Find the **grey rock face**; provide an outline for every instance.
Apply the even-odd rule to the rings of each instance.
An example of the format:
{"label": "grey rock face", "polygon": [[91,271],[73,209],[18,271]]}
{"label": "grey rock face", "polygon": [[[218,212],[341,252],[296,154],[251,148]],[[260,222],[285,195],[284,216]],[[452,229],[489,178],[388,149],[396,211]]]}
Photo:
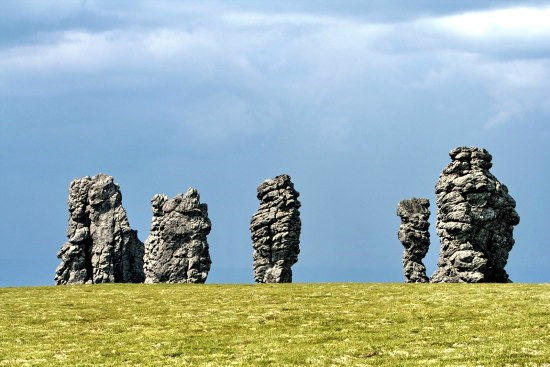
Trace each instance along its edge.
{"label": "grey rock face", "polygon": [[150,234],[145,243],[145,254],[144,259],[145,283],[204,283],[210,269],[211,262],[207,237],[211,230],[211,223],[208,217],[207,205],[200,202],[200,196],[196,189],[190,188],[187,192],[170,199],[165,195],[156,195],[151,199],[153,215]]}
{"label": "grey rock face", "polygon": [[72,181],[70,185],[68,204],[70,214],[67,234],[68,240],[61,248],[56,256],[62,260],[56,271],[55,280],[56,284],[68,284],[122,282],[144,282],[143,263],[144,246],[137,236],[137,231],[130,229],[126,213],[121,204],[121,193],[119,187],[109,175],[99,174],[93,177],[88,176]]}
{"label": "grey rock face", "polygon": [[449,152],[452,161],[443,171],[439,178],[436,188],[438,210],[437,219],[437,231],[441,244],[438,268],[432,277],[431,282],[510,282],[508,275],[504,268],[507,262],[509,252],[514,245],[513,227],[519,223],[519,217],[515,209],[516,202],[508,193],[507,187],[499,182],[490,172],[492,156],[484,149],[472,147],[459,147]]}
{"label": "grey rock face", "polygon": [[253,215],[250,226],[253,248],[253,256],[254,278],[257,283],[279,283],[292,282],[292,273],[291,266],[296,263],[298,259],[301,224],[299,213],[300,203],[298,199],[299,194],[294,188],[290,176],[284,174],[268,180],[260,184],[257,190],[257,197],[260,201],[259,211]]}
{"label": "grey rock face", "polygon": [[405,248],[403,255],[403,264],[405,280],[406,283],[421,282],[428,282],[428,278],[426,275],[426,269],[422,261],[428,251],[430,243],[429,226],[428,220],[430,215],[428,199],[422,198],[413,198],[400,201],[397,207],[397,214],[401,219],[401,223],[398,234],[398,238]]}

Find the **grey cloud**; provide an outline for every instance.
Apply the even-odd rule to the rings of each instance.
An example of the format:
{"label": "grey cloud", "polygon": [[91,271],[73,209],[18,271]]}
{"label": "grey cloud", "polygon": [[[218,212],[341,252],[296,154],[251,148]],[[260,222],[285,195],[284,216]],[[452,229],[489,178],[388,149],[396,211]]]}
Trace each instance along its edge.
{"label": "grey cloud", "polygon": [[[100,90],[127,91],[166,95],[164,99],[154,99],[146,106],[161,111],[162,117],[203,138],[223,139],[234,134],[257,134],[269,131],[285,121],[309,131],[313,125],[320,135],[342,143],[351,138],[354,130],[367,124],[375,124],[392,110],[411,109],[410,101],[431,109],[431,100],[446,94],[449,102],[459,85],[479,89],[487,102],[488,117],[480,126],[492,127],[523,115],[533,109],[540,109],[548,104],[550,64],[545,55],[550,28],[542,28],[542,32],[527,36],[504,27],[502,32],[474,35],[462,34],[453,17],[426,17],[419,8],[414,19],[394,22],[370,22],[346,15],[328,15],[320,11],[306,14],[301,7],[290,7],[294,12],[261,11],[242,4],[231,9],[218,3],[207,3],[199,6],[177,5],[173,3],[141,2],[132,11],[115,4],[107,12],[100,1],[73,2],[56,17],[54,8],[44,17],[59,27],[55,31],[39,33],[32,43],[23,41],[0,48],[0,94],[20,97],[45,94],[93,93]],[[84,25],[82,29],[63,22],[80,11],[91,12],[112,29]],[[450,6],[439,9],[442,14],[460,10]],[[167,20],[160,26],[159,14],[167,14]],[[38,4],[30,16],[44,9]],[[533,52],[541,56],[533,60]]]}

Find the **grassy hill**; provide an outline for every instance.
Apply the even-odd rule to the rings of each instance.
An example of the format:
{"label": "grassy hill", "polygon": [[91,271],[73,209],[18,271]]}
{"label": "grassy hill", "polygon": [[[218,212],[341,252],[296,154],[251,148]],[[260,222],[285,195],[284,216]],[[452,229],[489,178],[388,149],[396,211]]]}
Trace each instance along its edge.
{"label": "grassy hill", "polygon": [[333,284],[223,285],[143,285],[121,284],[0,289],[0,366],[292,366],[296,365],[335,366],[550,366],[550,285],[502,284],[375,284],[340,283]]}

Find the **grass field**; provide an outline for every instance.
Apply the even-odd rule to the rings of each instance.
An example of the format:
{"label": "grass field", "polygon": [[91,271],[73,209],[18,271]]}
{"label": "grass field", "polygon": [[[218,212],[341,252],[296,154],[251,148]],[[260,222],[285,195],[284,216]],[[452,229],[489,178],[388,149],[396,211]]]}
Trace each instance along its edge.
{"label": "grass field", "polygon": [[384,284],[341,283],[333,284],[221,285],[143,285],[121,284],[20,288],[0,288],[0,366],[288,366],[301,365],[324,366],[550,366],[550,285],[501,284]]}

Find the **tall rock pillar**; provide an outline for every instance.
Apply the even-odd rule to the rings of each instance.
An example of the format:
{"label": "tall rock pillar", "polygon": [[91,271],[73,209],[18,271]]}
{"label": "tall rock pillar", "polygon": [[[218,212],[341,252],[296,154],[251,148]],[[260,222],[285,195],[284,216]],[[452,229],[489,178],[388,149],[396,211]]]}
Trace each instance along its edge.
{"label": "tall rock pillar", "polygon": [[508,193],[507,187],[496,179],[490,172],[492,156],[484,149],[473,147],[459,147],[449,152],[452,162],[442,171],[436,186],[438,212],[437,217],[437,232],[440,238],[441,246],[438,267],[431,280],[433,282],[510,282],[509,277],[504,268],[507,262],[508,255],[514,244],[513,227],[519,223],[519,217],[515,209],[516,203]]}
{"label": "tall rock pillar", "polygon": [[146,278],[144,283],[205,283],[210,268],[211,262],[207,237],[211,230],[211,223],[208,217],[207,203],[200,203],[199,193],[193,188],[189,188],[185,194],[181,194],[169,199],[166,195],[157,194],[151,199],[153,215],[150,234],[145,243],[144,269]]}
{"label": "tall rock pillar", "polygon": [[403,264],[405,280],[406,283],[422,282],[423,283],[428,282],[428,278],[426,275],[426,269],[422,261],[428,251],[430,243],[429,224],[428,220],[430,215],[428,199],[422,198],[413,198],[400,201],[397,207],[397,214],[401,219],[401,223],[398,234],[398,238],[401,242],[405,249],[403,255]]}
{"label": "tall rock pillar", "polygon": [[291,268],[298,260],[301,225],[299,210],[301,204],[298,199],[299,194],[294,188],[290,176],[284,174],[262,182],[257,189],[257,197],[260,201],[260,206],[257,213],[253,215],[250,226],[253,248],[253,256],[254,278],[257,283],[287,283],[292,282],[292,272]]}
{"label": "tall rock pillar", "polygon": [[143,282],[143,260],[144,246],[137,236],[137,231],[130,228],[125,210],[122,206],[122,198],[119,186],[114,182],[112,177],[104,174],[99,174],[93,177],[88,176],[72,181],[70,185],[68,204],[70,214],[67,233],[68,240],[61,248],[57,255],[61,262],[56,271],[55,280],[56,284],[69,284],[121,282]]}

